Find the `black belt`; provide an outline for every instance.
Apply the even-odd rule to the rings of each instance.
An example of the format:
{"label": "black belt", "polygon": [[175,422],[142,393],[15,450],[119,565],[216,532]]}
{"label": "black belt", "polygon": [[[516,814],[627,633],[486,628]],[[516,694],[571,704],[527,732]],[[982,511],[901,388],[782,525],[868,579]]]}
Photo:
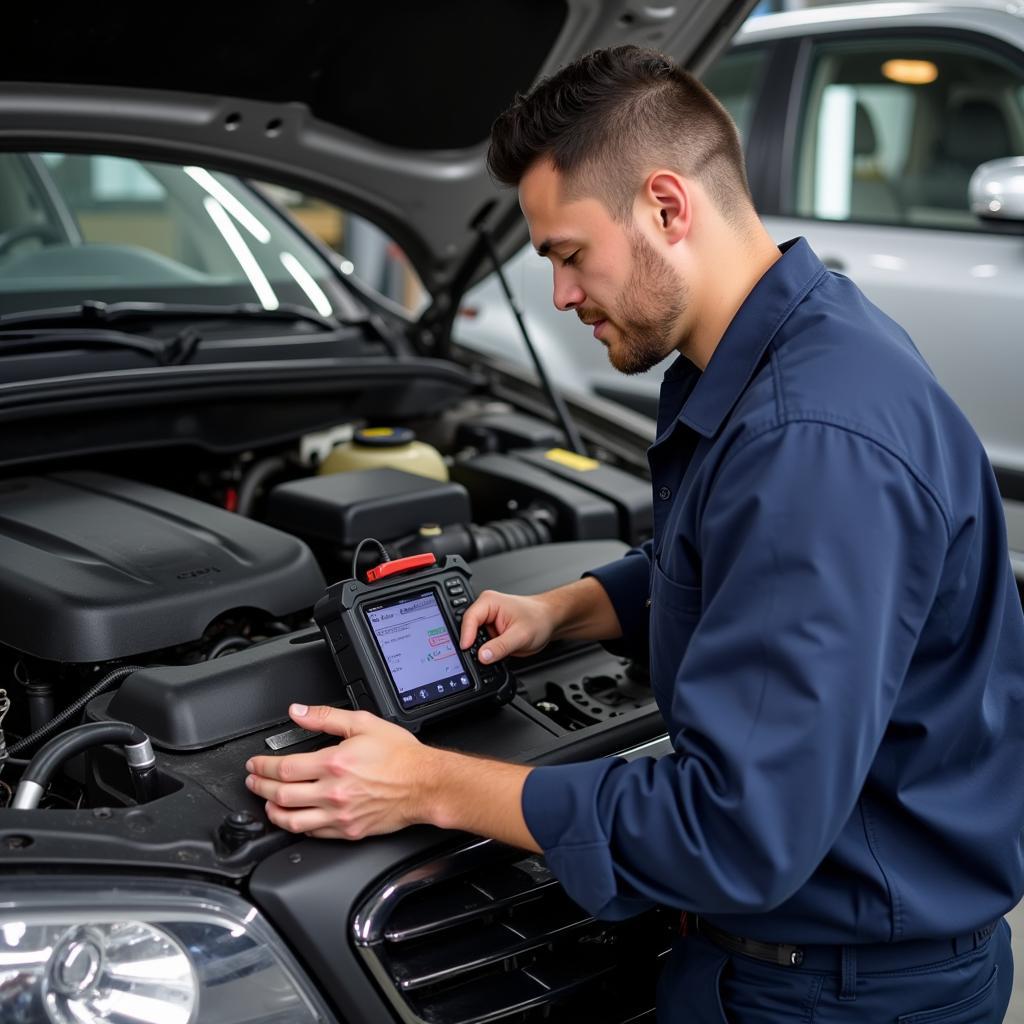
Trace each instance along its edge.
{"label": "black belt", "polygon": [[946,960],[982,946],[991,936],[999,922],[993,922],[978,929],[953,938],[915,940],[887,943],[836,945],[803,945],[770,943],[735,936],[714,926],[700,916],[684,914],[683,934],[688,930],[703,935],[725,950],[776,965],[830,973],[845,970],[851,956],[855,957],[856,970],[862,972],[901,970]]}

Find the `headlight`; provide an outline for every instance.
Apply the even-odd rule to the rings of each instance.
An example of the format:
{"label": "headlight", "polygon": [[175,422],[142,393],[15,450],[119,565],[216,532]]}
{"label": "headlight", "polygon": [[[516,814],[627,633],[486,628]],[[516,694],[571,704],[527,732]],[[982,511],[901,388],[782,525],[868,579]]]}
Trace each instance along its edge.
{"label": "headlight", "polygon": [[110,879],[37,879],[0,882],[0,1020],[5,1024],[309,1024],[321,1024],[332,1019],[289,952],[255,908],[227,890],[192,882],[180,884],[144,881],[111,884]]}

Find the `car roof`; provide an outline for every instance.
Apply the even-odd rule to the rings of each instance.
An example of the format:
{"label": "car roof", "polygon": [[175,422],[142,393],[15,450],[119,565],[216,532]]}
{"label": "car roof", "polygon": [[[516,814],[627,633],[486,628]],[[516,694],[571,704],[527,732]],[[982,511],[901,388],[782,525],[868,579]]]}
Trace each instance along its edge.
{"label": "car roof", "polygon": [[865,2],[816,7],[759,16],[749,19],[735,38],[735,43],[740,44],[780,37],[799,35],[809,30],[824,31],[848,31],[901,25],[934,24],[948,17],[960,22],[982,13],[1011,16],[1024,25],[1024,3],[1014,3],[1003,0],[918,0],[914,2],[892,2],[888,0],[869,0]]}

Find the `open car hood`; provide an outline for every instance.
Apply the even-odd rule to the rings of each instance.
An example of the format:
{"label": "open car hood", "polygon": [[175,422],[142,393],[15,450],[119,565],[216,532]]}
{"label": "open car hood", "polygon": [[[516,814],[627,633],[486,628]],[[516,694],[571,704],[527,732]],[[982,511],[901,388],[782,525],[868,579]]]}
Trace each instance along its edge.
{"label": "open car hood", "polygon": [[329,199],[376,222],[401,244],[435,299],[472,276],[483,253],[472,222],[491,204],[486,221],[503,257],[524,243],[526,235],[514,191],[495,188],[485,168],[489,126],[515,95],[564,63],[599,46],[628,42],[655,47],[699,71],[727,40],[754,0],[707,0],[646,4],[624,0],[455,0],[363,3],[323,0],[234,5],[186,2],[164,5],[105,4],[22,5],[5,12],[5,55],[0,75],[0,149],[99,151],[156,160],[191,162],[289,186]]}

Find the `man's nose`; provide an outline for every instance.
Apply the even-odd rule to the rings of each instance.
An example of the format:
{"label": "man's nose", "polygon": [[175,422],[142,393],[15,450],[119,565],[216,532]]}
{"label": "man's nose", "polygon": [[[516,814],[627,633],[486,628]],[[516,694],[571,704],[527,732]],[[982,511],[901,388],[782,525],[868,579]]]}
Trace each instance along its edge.
{"label": "man's nose", "polygon": [[564,311],[576,309],[584,303],[585,294],[581,287],[568,276],[561,276],[556,272],[554,278],[553,302],[557,309]]}

